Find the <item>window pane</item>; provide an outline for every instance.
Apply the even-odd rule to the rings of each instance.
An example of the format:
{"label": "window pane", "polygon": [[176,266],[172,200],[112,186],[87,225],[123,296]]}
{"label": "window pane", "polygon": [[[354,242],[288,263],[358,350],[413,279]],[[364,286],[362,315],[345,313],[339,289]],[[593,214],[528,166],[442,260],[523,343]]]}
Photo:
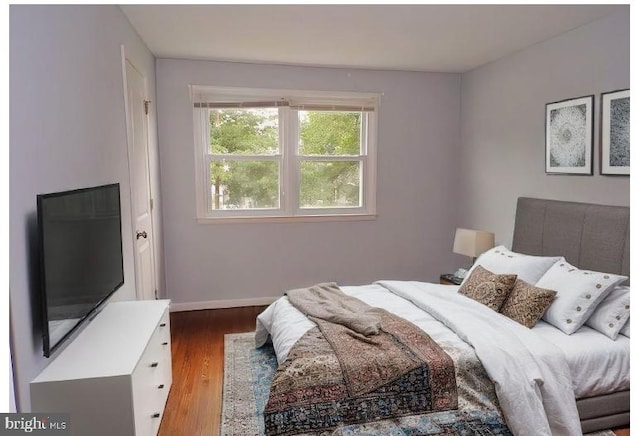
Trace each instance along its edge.
{"label": "window pane", "polygon": [[359,155],[361,147],[361,132],[362,112],[312,111],[299,111],[300,132],[299,151],[300,155]]}
{"label": "window pane", "polygon": [[244,154],[269,155],[278,154],[279,147],[278,134],[278,108],[250,108],[248,109],[213,109],[209,111],[210,133],[210,154]]}
{"label": "window pane", "polygon": [[211,204],[212,210],[249,209],[268,209],[279,208],[279,165],[277,161],[242,161],[222,160],[212,162],[210,167],[212,200]]}
{"label": "window pane", "polygon": [[361,173],[360,162],[347,162],[343,161],[337,162],[325,162],[303,161],[300,168],[300,208],[350,207],[361,207],[360,195]]}

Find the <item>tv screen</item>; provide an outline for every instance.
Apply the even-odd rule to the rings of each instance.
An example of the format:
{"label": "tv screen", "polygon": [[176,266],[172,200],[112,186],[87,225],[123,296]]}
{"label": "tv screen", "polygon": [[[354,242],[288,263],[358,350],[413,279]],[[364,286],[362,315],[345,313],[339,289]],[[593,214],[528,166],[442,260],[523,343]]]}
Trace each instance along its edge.
{"label": "tv screen", "polygon": [[47,357],[82,324],[99,310],[101,306],[124,282],[122,250],[119,184],[107,185],[37,196],[37,208],[41,278],[41,292],[43,308],[43,354]]}

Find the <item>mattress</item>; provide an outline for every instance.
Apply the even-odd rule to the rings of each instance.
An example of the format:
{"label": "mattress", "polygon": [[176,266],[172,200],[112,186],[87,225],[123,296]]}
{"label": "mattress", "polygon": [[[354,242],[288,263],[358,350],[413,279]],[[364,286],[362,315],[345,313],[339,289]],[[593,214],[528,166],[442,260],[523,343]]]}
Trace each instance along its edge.
{"label": "mattress", "polygon": [[[550,342],[563,350],[569,367],[576,399],[602,395],[630,389],[630,339],[620,334],[615,341],[586,326],[581,327],[575,334],[568,335],[544,321],[539,321],[532,331],[545,340]],[[340,286],[344,292],[355,297],[360,297],[372,306],[383,308],[412,322],[432,335],[436,341],[458,342],[457,335],[419,308],[407,302],[404,298],[391,294],[379,284],[357,286]],[[291,318],[288,323],[289,328],[280,332],[272,332],[275,349],[279,352],[277,361],[282,362],[289,350],[305,331],[316,326],[298,311],[288,311],[283,315]],[[456,292],[457,286],[435,285],[449,292]]]}
{"label": "mattress", "polygon": [[[540,356],[551,356],[545,345],[561,349],[566,361],[564,379],[572,383],[567,388],[567,396],[578,398],[590,397],[629,389],[629,358],[630,350],[628,337],[621,337],[615,341],[585,326],[574,334],[570,336],[548,324],[540,322],[533,330],[525,329],[519,334],[527,338],[530,345],[541,352]],[[456,344],[460,347],[470,347],[452,330],[418,306],[418,301],[406,295],[389,292],[389,286],[393,287],[394,282],[382,282],[369,285],[340,287],[346,294],[359,298],[372,306],[383,308],[410,321],[427,332],[436,342]],[[286,359],[290,349],[304,333],[316,325],[295,309],[285,299],[281,304],[272,305],[258,317],[258,328],[256,332],[256,341],[258,345],[265,342],[269,334],[260,325],[267,325],[280,364]],[[431,295],[426,299],[439,298],[438,294],[456,294],[457,287],[416,282],[395,282],[402,288],[408,283],[415,283],[414,296],[422,301],[425,297],[423,292],[427,292]],[[511,329],[511,324],[503,326],[501,319],[490,318],[501,329]],[[500,337],[500,329],[492,333]],[[271,321],[274,319],[281,319],[277,324]],[[488,341],[494,341],[494,335]],[[551,379],[550,372],[546,376]]]}

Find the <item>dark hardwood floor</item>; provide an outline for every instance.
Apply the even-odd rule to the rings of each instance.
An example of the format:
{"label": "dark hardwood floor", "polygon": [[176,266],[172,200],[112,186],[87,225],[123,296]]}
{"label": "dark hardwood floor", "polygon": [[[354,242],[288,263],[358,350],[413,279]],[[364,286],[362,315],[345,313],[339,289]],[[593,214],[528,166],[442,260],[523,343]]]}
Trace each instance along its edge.
{"label": "dark hardwood floor", "polygon": [[[224,351],[224,334],[253,331],[255,327],[255,318],[265,307],[243,307],[239,308],[178,312],[171,313],[172,358],[173,370],[173,382],[159,432],[159,436],[219,436],[221,412]],[[616,436],[629,436],[631,431],[627,428],[615,430]]]}
{"label": "dark hardwood floor", "polygon": [[222,394],[224,351],[224,335],[228,333],[246,332],[255,330],[255,318],[265,307],[244,307],[239,308],[178,312],[171,313],[172,364],[173,368],[173,382],[159,431],[160,436],[179,436],[219,435]]}

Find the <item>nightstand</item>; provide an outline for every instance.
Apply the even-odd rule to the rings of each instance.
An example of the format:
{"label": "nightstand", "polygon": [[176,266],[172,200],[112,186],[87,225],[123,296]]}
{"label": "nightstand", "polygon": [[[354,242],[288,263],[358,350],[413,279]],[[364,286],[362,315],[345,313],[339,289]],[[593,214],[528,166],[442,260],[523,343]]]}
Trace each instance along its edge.
{"label": "nightstand", "polygon": [[462,283],[463,279],[458,277],[456,277],[452,274],[444,274],[440,275],[440,284],[451,285],[459,285]]}

